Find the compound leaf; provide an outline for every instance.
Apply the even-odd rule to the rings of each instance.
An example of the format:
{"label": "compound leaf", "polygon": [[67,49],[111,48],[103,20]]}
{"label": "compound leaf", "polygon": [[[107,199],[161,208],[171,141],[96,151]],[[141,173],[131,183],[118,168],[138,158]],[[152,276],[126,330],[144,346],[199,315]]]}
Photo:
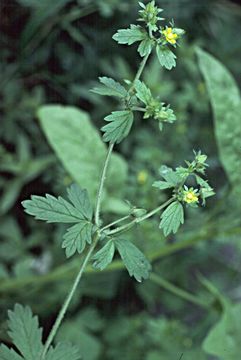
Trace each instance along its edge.
{"label": "compound leaf", "polygon": [[133,115],[132,111],[128,110],[123,110],[125,111],[117,111],[113,112],[104,119],[109,122],[111,122],[110,123],[104,126],[103,126],[101,130],[104,131],[103,140],[106,142],[110,142],[108,141],[119,143],[128,135],[133,123]]}
{"label": "compound leaf", "polygon": [[67,190],[69,199],[75,207],[83,217],[84,218],[88,220],[91,220],[93,215],[93,209],[89,199],[87,190],[86,189],[82,189],[76,184],[72,184]]}
{"label": "compound leaf", "polygon": [[178,201],[175,201],[168,206],[162,214],[161,217],[160,228],[164,230],[163,231],[165,236],[169,235],[171,232],[176,233],[180,225],[184,223],[184,213],[182,204]]}
{"label": "compound leaf", "polygon": [[176,66],[176,57],[174,53],[169,49],[166,47],[163,48],[158,45],[157,44],[156,50],[157,56],[159,61],[161,65],[162,66],[169,70]]}
{"label": "compound leaf", "polygon": [[42,341],[42,329],[39,328],[38,318],[35,316],[33,316],[31,309],[28,307],[24,307],[18,304],[16,304],[13,311],[8,311],[9,321],[8,323],[9,327],[9,334],[14,344],[18,349],[23,356],[25,360],[38,360],[41,352],[43,348]]}
{"label": "compound leaf", "polygon": [[73,346],[67,343],[60,343],[54,348],[50,348],[46,356],[46,360],[80,360],[81,358],[80,354],[79,353],[79,349],[75,346]]}
{"label": "compound leaf", "polygon": [[99,81],[105,86],[99,87],[97,87],[91,90],[91,91],[100,95],[111,96],[121,97],[122,98],[126,96],[127,94],[127,90],[118,82],[111,78],[105,77],[99,77]]}
{"label": "compound leaf", "polygon": [[91,243],[92,227],[93,225],[89,222],[83,220],[76,224],[74,225],[68,229],[64,236],[64,240],[62,244],[62,248],[64,248],[66,253],[67,258],[68,258],[75,254],[76,250],[79,254],[82,253],[86,245],[86,243],[90,244]]}
{"label": "compound leaf", "polygon": [[[57,198],[51,195],[47,194],[46,193],[45,197],[34,195],[31,196],[31,200],[26,200],[21,203],[25,209],[25,213],[35,216],[36,219],[40,220],[44,220],[50,223],[58,222],[65,223],[73,223],[78,222],[83,219],[83,214],[79,210],[79,209],[75,207],[67,201],[60,196]],[[78,202],[77,198],[75,201]]]}
{"label": "compound leaf", "polygon": [[134,276],[134,278],[139,282],[143,281],[142,280],[142,279],[146,279],[149,277],[149,273],[151,269],[151,266],[149,262],[146,258],[144,254],[133,244],[129,241],[121,239],[117,239],[116,241],[115,239],[115,244],[122,259],[128,271],[130,276]]}
{"label": "compound leaf", "polygon": [[93,257],[92,259],[95,260],[93,264],[93,266],[94,268],[102,270],[108,266],[112,261],[114,255],[115,249],[114,242],[111,240],[109,240]]}
{"label": "compound leaf", "polygon": [[130,45],[136,42],[141,41],[146,39],[146,33],[142,28],[141,26],[132,24],[131,23],[130,28],[125,29],[121,29],[117,31],[117,33],[113,35],[113,39],[119,43],[120,44],[125,44]]}
{"label": "compound leaf", "polygon": [[0,359],[3,360],[23,360],[23,358],[16,353],[13,349],[10,349],[4,345],[1,345],[0,348]]}

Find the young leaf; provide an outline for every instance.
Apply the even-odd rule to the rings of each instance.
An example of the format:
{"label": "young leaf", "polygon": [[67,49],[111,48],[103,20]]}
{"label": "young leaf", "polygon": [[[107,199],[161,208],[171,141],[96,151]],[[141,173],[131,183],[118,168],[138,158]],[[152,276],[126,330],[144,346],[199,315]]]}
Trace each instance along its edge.
{"label": "young leaf", "polygon": [[24,307],[18,304],[16,304],[13,311],[8,311],[9,319],[8,325],[9,327],[9,335],[12,339],[13,343],[18,349],[22,355],[26,360],[38,360],[41,352],[43,348],[42,341],[42,329],[39,328],[38,318],[35,316],[33,316],[31,309],[28,307]]}
{"label": "young leaf", "polygon": [[117,239],[116,241],[115,239],[115,244],[122,259],[128,271],[130,276],[134,276],[135,279],[139,282],[141,282],[143,277],[143,279],[147,279],[149,275],[150,269],[151,271],[151,266],[149,262],[141,251],[133,244],[129,241],[121,239]]}
{"label": "young leaf", "polygon": [[77,224],[67,229],[67,231],[64,236],[63,235],[64,240],[62,244],[62,248],[65,248],[65,250],[67,258],[68,258],[75,254],[76,250],[79,254],[82,253],[86,245],[86,243],[90,244],[91,242],[92,228],[93,225],[89,222],[81,220],[78,224]]}
{"label": "young leaf", "polygon": [[126,96],[127,94],[127,90],[118,82],[111,78],[105,77],[99,77],[99,81],[105,86],[99,87],[97,87],[91,90],[91,91],[100,95],[111,96],[121,97],[122,98]]}
{"label": "young leaf", "polygon": [[72,184],[67,190],[68,195],[69,199],[75,207],[83,217],[84,218],[88,220],[91,220],[93,215],[93,209],[89,199],[87,190],[86,189],[82,189],[76,184]]}
{"label": "young leaf", "polygon": [[146,86],[144,82],[139,81],[141,80],[136,80],[134,86],[135,84],[136,95],[140,101],[141,100],[144,104],[148,105],[148,104],[152,99],[152,95],[150,89]]}
{"label": "young leaf", "polygon": [[141,26],[131,24],[129,29],[122,29],[118,30],[116,34],[113,35],[113,39],[119,43],[120,44],[125,44],[130,45],[138,41],[142,41],[142,40],[146,39],[146,33],[142,28]]}
{"label": "young leaf", "polygon": [[79,350],[78,348],[67,343],[60,343],[54,348],[50,348],[46,356],[46,360],[80,360],[81,358],[80,353],[79,355]]}
{"label": "young leaf", "polygon": [[105,132],[103,136],[103,138],[105,142],[110,142],[108,141],[119,143],[128,135],[130,130],[133,123],[133,114],[132,112],[128,110],[123,110],[125,111],[116,111],[106,117],[105,118],[106,121],[110,122],[110,123],[104,126],[103,126],[101,130]]}
{"label": "young leaf", "polygon": [[94,268],[102,270],[108,266],[112,261],[114,255],[115,249],[114,243],[113,240],[109,240],[92,258],[94,260],[93,266]]}
{"label": "young leaf", "polygon": [[148,36],[146,39],[142,40],[138,47],[138,51],[141,57],[143,57],[151,53],[152,49],[152,42],[149,38]]}
{"label": "young leaf", "polygon": [[184,223],[184,214],[183,207],[181,203],[177,201],[175,201],[168,206],[162,214],[161,217],[160,228],[164,230],[163,231],[165,236],[169,235],[171,232],[176,233],[180,225]]}
{"label": "young leaf", "polygon": [[162,66],[169,70],[176,66],[176,60],[175,62],[176,57],[174,53],[169,49],[166,47],[163,48],[158,45],[157,44],[156,50],[157,56],[159,61],[161,65]]}

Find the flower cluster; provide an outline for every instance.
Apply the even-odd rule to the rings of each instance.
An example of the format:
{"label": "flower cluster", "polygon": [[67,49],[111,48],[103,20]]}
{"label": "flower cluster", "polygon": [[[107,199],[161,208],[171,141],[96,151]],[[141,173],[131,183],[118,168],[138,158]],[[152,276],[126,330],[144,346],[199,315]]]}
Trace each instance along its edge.
{"label": "flower cluster", "polygon": [[[202,178],[199,174],[205,175],[205,170],[208,165],[206,163],[207,156],[201,153],[200,151],[196,152],[194,151],[195,158],[192,162],[184,161],[188,165],[185,167],[178,167],[174,170],[170,168],[166,167],[161,167],[160,173],[162,177],[165,181],[157,181],[152,185],[162,190],[165,189],[172,189],[174,198],[183,203],[190,206],[197,206],[201,201],[201,205],[205,205],[206,199],[214,194],[213,190],[208,183],[208,181]],[[191,179],[193,184],[193,177],[196,183],[196,187],[189,187],[185,184]]]}

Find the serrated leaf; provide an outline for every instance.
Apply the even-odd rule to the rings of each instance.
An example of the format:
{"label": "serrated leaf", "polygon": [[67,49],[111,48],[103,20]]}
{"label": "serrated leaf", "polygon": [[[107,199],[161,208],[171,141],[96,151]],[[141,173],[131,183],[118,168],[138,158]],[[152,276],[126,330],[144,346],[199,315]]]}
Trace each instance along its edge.
{"label": "serrated leaf", "polygon": [[126,110],[122,111],[117,111],[113,112],[105,118],[105,121],[111,122],[100,129],[104,131],[103,140],[107,142],[111,141],[112,142],[120,143],[129,133],[133,123],[133,115],[132,111]]}
{"label": "serrated leaf", "polygon": [[46,193],[45,197],[34,195],[31,196],[31,200],[26,200],[22,202],[24,208],[26,213],[35,217],[35,219],[47,221],[49,223],[59,222],[64,223],[73,223],[78,222],[83,219],[83,215],[79,212],[77,208],[76,208],[67,201],[60,196],[57,198],[51,195],[47,194]]}
{"label": "serrated leaf", "polygon": [[219,61],[209,54],[199,48],[197,52],[200,68],[205,80],[210,98],[215,120],[215,134],[218,146],[221,161],[228,177],[236,193],[240,196],[241,162],[241,130],[240,115],[241,99],[239,89],[232,75]]}
{"label": "serrated leaf", "polygon": [[159,61],[161,65],[162,66],[169,70],[176,66],[176,57],[174,53],[169,49],[166,47],[163,48],[158,45],[157,44],[156,50],[157,56]]}
{"label": "serrated leaf", "polygon": [[118,30],[116,34],[113,35],[113,39],[119,43],[120,44],[125,44],[130,45],[138,41],[141,41],[145,39],[146,37],[146,33],[142,28],[141,26],[131,24],[129,29],[122,29]]}
{"label": "serrated leaf", "polygon": [[134,86],[135,86],[136,94],[136,95],[140,101],[141,100],[144,104],[148,105],[152,99],[152,95],[150,90],[145,84],[145,83],[139,80],[136,80]]}
{"label": "serrated leaf", "polygon": [[181,203],[177,201],[175,201],[168,206],[162,214],[161,217],[160,228],[164,230],[163,231],[165,236],[169,235],[171,232],[176,233],[180,225],[184,223],[184,214],[183,207]]}
{"label": "serrated leaf", "polygon": [[149,277],[149,273],[151,269],[151,266],[149,262],[146,258],[144,254],[133,244],[129,241],[121,239],[117,239],[116,241],[115,239],[115,244],[120,255],[128,271],[130,276],[134,276],[134,278],[139,282],[143,281],[142,280],[142,279],[146,279]]}
{"label": "serrated leaf", "polygon": [[93,215],[93,209],[89,199],[87,190],[86,189],[82,189],[76,184],[72,184],[67,190],[69,199],[75,207],[83,217],[84,218],[88,220],[91,220]]}
{"label": "serrated leaf", "polygon": [[169,189],[167,188],[172,188],[173,186],[173,185],[165,181],[155,181],[152,186],[161,189],[159,190]]}
{"label": "serrated leaf", "polygon": [[94,268],[102,270],[108,266],[112,261],[114,255],[115,249],[114,242],[111,240],[109,240],[92,258],[94,261],[93,266]]}
{"label": "serrated leaf", "polygon": [[115,96],[123,98],[124,97],[128,94],[127,90],[118,82],[111,78],[105,77],[99,77],[99,81],[105,86],[99,87],[97,87],[91,90],[91,91],[100,95],[109,96]]}
{"label": "serrated leaf", "polygon": [[79,349],[75,346],[73,346],[67,343],[60,343],[54,348],[50,348],[46,356],[46,360],[80,360],[81,358],[79,351]]}
{"label": "serrated leaf", "polygon": [[152,42],[149,38],[145,38],[147,39],[142,40],[138,47],[138,51],[141,57],[143,57],[150,54],[152,50]]}
{"label": "serrated leaf", "polygon": [[80,221],[79,223],[67,229],[67,231],[63,237],[64,239],[62,246],[65,250],[67,258],[68,258],[75,254],[76,250],[80,255],[82,253],[86,245],[86,243],[91,244],[92,237],[92,229],[93,225],[89,222],[85,221]]}
{"label": "serrated leaf", "polygon": [[1,345],[0,348],[0,359],[3,360],[23,360],[23,358],[16,353],[13,349],[10,349],[4,345]]}
{"label": "serrated leaf", "polygon": [[8,311],[9,320],[8,322],[9,330],[9,335],[12,339],[13,343],[18,349],[23,356],[25,360],[38,360],[42,350],[43,350],[42,339],[42,329],[39,328],[38,318],[35,316],[33,316],[31,309],[28,307],[24,307],[18,304],[16,304],[13,311]]}

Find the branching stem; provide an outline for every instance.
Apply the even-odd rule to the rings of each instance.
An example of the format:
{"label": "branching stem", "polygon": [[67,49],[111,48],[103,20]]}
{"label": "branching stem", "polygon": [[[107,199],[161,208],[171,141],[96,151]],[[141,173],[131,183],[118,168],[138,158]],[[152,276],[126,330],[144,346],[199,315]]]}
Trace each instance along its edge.
{"label": "branching stem", "polygon": [[100,229],[100,233],[101,232],[117,224],[126,220],[130,218],[130,215],[130,214],[123,217],[118,219],[119,220],[113,221],[114,222],[108,224],[102,228]]}
{"label": "branching stem", "polygon": [[109,235],[115,235],[128,230],[134,226],[134,225],[139,223],[149,218],[157,213],[174,201],[174,198],[172,197],[164,203],[146,214],[140,217],[136,218],[130,222],[114,229],[109,231],[108,234]]}

